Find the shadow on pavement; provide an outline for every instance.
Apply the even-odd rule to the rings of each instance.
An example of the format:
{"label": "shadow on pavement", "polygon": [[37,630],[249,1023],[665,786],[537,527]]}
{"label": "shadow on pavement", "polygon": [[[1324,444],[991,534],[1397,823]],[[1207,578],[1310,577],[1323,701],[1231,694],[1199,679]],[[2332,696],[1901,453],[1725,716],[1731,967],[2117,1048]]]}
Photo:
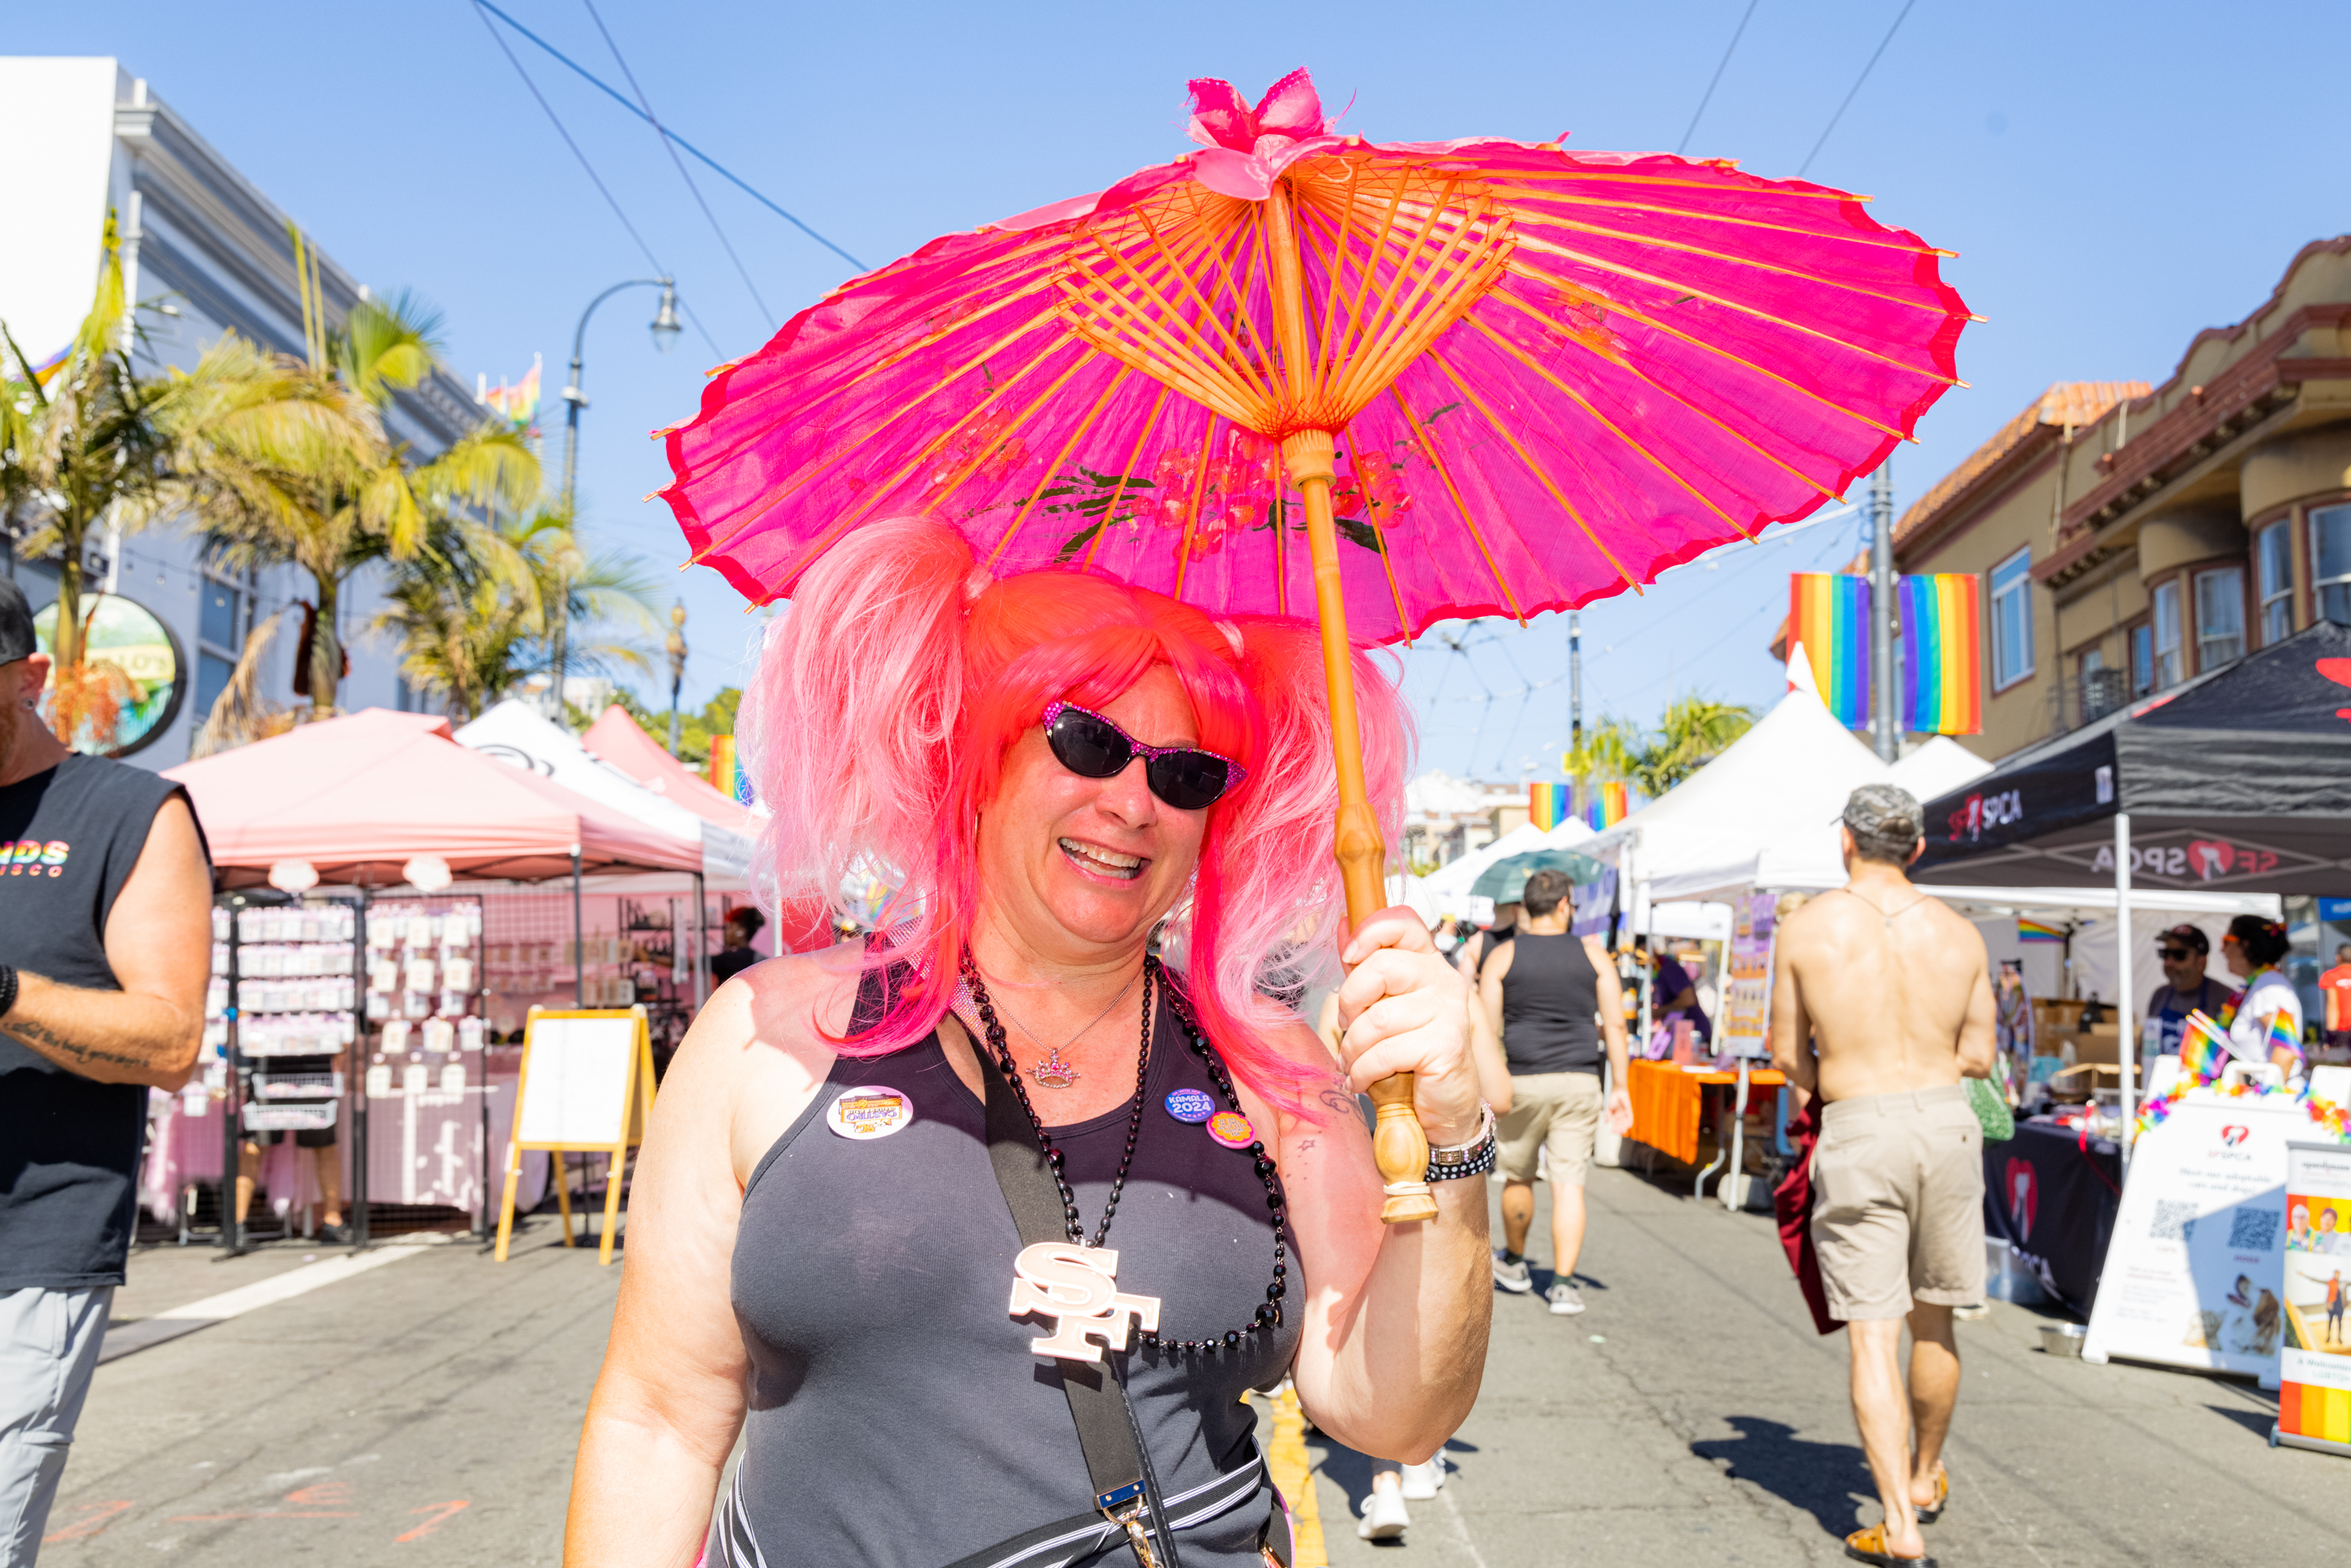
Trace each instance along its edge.
{"label": "shadow on pavement", "polygon": [[1861,1448],[1855,1443],[1823,1443],[1798,1438],[1786,1424],[1751,1416],[1731,1416],[1727,1423],[1741,1435],[1738,1439],[1700,1441],[1689,1447],[1700,1458],[1728,1460],[1732,1476],[1752,1483],[1795,1507],[1809,1512],[1832,1535],[1842,1536],[1855,1528],[1857,1504],[1877,1495]]}
{"label": "shadow on pavement", "polygon": [[2272,1411],[2208,1404],[2207,1409],[2239,1425],[2267,1443],[2277,1422],[2277,1415]]}
{"label": "shadow on pavement", "polygon": [[[1392,1462],[1378,1461],[1318,1430],[1309,1433],[1307,1440],[1323,1450],[1313,1469],[1346,1494],[1348,1513],[1345,1521],[1336,1522],[1352,1532],[1354,1521],[1362,1517],[1363,1505],[1370,1494],[1375,1468],[1384,1468]],[[1447,1439],[1443,1451],[1447,1458],[1481,1452],[1479,1446],[1456,1437]],[[1403,1544],[1399,1542],[1373,1543],[1381,1546]],[[1326,1530],[1334,1522],[1325,1521]]]}

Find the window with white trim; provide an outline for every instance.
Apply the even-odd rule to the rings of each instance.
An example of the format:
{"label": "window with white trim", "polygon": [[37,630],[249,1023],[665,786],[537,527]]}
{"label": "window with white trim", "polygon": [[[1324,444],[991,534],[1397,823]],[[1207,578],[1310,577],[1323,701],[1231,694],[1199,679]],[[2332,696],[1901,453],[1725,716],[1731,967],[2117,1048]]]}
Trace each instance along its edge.
{"label": "window with white trim", "polygon": [[2143,621],[2128,632],[2132,694],[2134,697],[2146,695],[2154,689],[2155,674],[2154,643],[2151,624]]}
{"label": "window with white trim", "polygon": [[2262,643],[2266,646],[2293,633],[2293,578],[2290,523],[2283,518],[2264,528],[2255,536],[2254,549],[2257,586],[2260,598],[2258,615]]}
{"label": "window with white trim", "polygon": [[242,587],[208,576],[200,580],[199,633],[193,696],[193,722],[200,727],[209,717],[215,701],[229,684],[241,653],[250,612],[247,593]]}
{"label": "window with white trim", "polygon": [[2242,568],[2231,567],[2198,572],[2194,580],[2196,607],[2198,670],[2210,670],[2241,657],[2245,651],[2244,577]]}
{"label": "window with white trim", "polygon": [[2351,504],[2314,508],[2308,515],[2314,610],[2318,619],[2351,625]]}
{"label": "window with white trim", "polygon": [[2176,577],[2157,586],[2152,591],[2150,621],[2153,628],[2154,677],[2151,689],[2164,689],[2179,683],[2185,675],[2180,580]]}
{"label": "window with white trim", "polygon": [[2030,568],[2030,547],[1995,566],[1991,572],[1990,611],[1994,687],[2002,688],[2032,674],[2034,666]]}

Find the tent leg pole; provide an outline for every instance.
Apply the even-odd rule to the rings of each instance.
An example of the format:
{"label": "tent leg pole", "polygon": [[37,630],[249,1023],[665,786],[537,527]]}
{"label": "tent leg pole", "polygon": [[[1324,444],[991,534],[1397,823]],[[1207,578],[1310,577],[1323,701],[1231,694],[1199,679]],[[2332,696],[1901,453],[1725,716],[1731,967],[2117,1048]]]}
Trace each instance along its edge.
{"label": "tent leg pole", "polygon": [[708,976],[706,967],[706,897],[704,873],[697,871],[693,873],[695,888],[695,934],[693,965],[692,993],[696,1014],[705,1002]]}
{"label": "tent leg pole", "polygon": [[575,986],[575,1008],[584,1009],[584,938],[581,877],[581,858],[580,851],[576,849],[571,852],[572,895],[574,920]]}
{"label": "tent leg pole", "polygon": [[2131,1156],[2137,1043],[2133,1025],[2133,943],[2131,925],[2131,877],[2132,857],[2129,813],[2117,811],[2115,820],[2115,883],[2116,898],[2117,991],[2116,1009],[2121,1127],[2117,1139],[2121,1162],[2126,1172]]}
{"label": "tent leg pole", "polygon": [[369,1101],[364,1085],[371,1055],[369,1048],[367,934],[371,892],[362,885],[356,903],[354,940],[355,967],[354,1028],[350,1059],[352,1070],[347,1083],[351,1107],[352,1143],[350,1191],[354,1202],[346,1221],[358,1247],[365,1247],[370,1241],[369,1216],[370,1188],[368,1167],[370,1154]]}

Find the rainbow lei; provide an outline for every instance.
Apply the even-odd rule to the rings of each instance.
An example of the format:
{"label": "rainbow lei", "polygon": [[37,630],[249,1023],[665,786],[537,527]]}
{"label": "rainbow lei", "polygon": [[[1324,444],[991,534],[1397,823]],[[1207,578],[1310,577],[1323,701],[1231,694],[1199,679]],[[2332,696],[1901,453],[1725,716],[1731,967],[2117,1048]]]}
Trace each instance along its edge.
{"label": "rainbow lei", "polygon": [[[2176,1104],[2193,1090],[2205,1089],[2230,1098],[2259,1098],[2294,1092],[2262,1081],[2221,1082],[2231,1055],[2226,1034],[2241,1003],[2241,995],[2224,1005],[2217,1022],[2199,1009],[2189,1012],[2183,1027],[2179,1076],[2164,1095],[2145,1101],[2135,1121],[2134,1136],[2165,1121]],[[2336,1141],[2351,1141],[2351,1113],[2344,1106],[2310,1093],[2306,1088],[2298,1096],[2314,1124]],[[2281,1012],[2271,1018],[2266,1042],[2270,1049],[2290,1049],[2300,1058],[2301,1047]],[[2247,981],[2246,995],[2262,971],[2257,970]]]}

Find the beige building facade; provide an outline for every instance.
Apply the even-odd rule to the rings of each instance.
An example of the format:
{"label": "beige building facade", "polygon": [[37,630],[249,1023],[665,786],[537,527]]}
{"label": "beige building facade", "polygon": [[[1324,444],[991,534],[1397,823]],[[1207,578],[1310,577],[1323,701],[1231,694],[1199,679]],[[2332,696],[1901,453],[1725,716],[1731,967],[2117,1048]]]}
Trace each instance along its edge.
{"label": "beige building facade", "polygon": [[1983,733],[1957,738],[1991,759],[2065,732],[2325,619],[2351,624],[2351,235],[2312,243],[2294,257],[2268,301],[2232,326],[2199,332],[2164,383],[2073,382],[2055,384],[1913,505],[1895,528],[1896,567],[1903,573],[1970,573],[1980,580],[1986,702]]}

